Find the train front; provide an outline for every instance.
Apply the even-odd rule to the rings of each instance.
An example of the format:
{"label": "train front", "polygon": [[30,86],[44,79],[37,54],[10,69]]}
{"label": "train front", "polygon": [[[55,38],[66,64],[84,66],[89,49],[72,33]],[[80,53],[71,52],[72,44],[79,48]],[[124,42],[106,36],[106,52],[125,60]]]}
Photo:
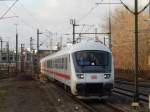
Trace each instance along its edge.
{"label": "train front", "polygon": [[110,94],[112,89],[113,89],[114,79],[114,74],[113,65],[112,56],[111,52],[96,50],[82,50],[84,51],[79,51],[74,53],[73,55],[73,59],[76,76],[76,92],[77,96],[92,97],[99,96],[97,97],[107,96]]}

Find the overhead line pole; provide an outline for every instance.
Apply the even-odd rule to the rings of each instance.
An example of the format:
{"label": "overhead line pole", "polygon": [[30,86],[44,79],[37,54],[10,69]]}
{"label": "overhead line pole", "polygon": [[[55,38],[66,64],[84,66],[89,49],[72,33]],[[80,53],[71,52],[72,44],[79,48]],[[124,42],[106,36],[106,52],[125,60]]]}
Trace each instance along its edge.
{"label": "overhead line pole", "polygon": [[33,46],[33,39],[34,38],[30,37],[30,51],[32,54]]}
{"label": "overhead line pole", "polygon": [[37,72],[39,75],[39,46],[40,48],[39,39],[39,35],[43,33],[40,33],[39,29],[37,29],[37,60],[38,64],[37,67]]}
{"label": "overhead line pole", "polygon": [[8,77],[9,75],[10,66],[9,68],[10,64],[9,66],[10,63],[10,54],[9,47],[9,43],[8,41],[6,45],[7,51],[7,55],[8,67]]}
{"label": "overhead line pole", "polygon": [[75,36],[76,32],[75,34],[75,27],[78,26],[80,26],[76,24],[76,20],[74,19],[70,19],[70,24],[72,24],[73,28],[73,42],[71,43],[75,44],[76,43]]}
{"label": "overhead line pole", "polygon": [[[138,25],[138,15],[144,11],[150,4],[150,0],[149,1],[149,2],[142,10],[138,11],[138,0],[133,1],[135,2],[135,8],[134,6],[135,10],[135,11],[130,10],[128,7],[128,6],[125,5],[122,1],[122,0],[119,1],[122,3],[97,3],[100,4],[122,4],[127,10],[133,14],[134,14],[135,18],[134,17],[135,21],[135,62],[134,66],[135,66],[134,70],[135,74],[134,81],[135,87],[134,102],[138,102],[139,100],[139,94],[138,79],[139,74],[138,67],[139,62],[138,57],[139,59],[138,52],[138,46],[139,48],[138,43],[138,37],[139,39],[138,30],[139,30]],[[150,9],[149,10],[150,12]]]}
{"label": "overhead line pole", "polygon": [[34,67],[33,62],[34,57],[33,54],[34,56],[33,43],[33,39],[34,38],[30,37],[30,48],[31,60],[31,66],[32,64],[31,68],[32,74],[33,72],[33,65]]}
{"label": "overhead line pole", "polygon": [[[112,51],[112,35],[111,22],[111,4],[110,4],[109,5],[109,34],[110,32],[109,37],[109,47]],[[110,0],[109,0],[109,4],[111,2],[110,1]]]}
{"label": "overhead line pole", "polygon": [[24,48],[24,44],[21,44],[21,72],[24,72],[24,54],[23,56]]}
{"label": "overhead line pole", "polygon": [[139,85],[138,87],[139,83],[138,79],[139,75],[139,54],[138,56],[139,48],[139,44],[138,46],[139,42],[139,34],[138,36],[139,30],[138,19],[138,15],[144,11],[150,4],[150,2],[141,10],[139,12],[138,7],[138,0],[135,0],[134,3],[135,3],[134,10],[136,11],[132,11],[128,8],[129,7],[125,5],[122,1],[123,0],[120,0],[122,4],[127,10],[133,14],[134,14],[135,28],[135,45],[133,46],[135,46],[134,50],[135,48],[134,52],[135,50],[134,56],[135,60],[134,65],[134,83],[135,91],[134,98],[134,102],[138,103],[139,101]]}
{"label": "overhead line pole", "polygon": [[137,59],[139,58],[138,53],[138,46],[139,48],[138,43],[138,0],[135,0],[135,14],[134,12],[135,18],[135,78],[134,76],[135,80],[134,78],[135,84],[135,92],[134,101],[137,102],[139,101],[139,95],[138,80],[138,75],[139,77],[138,68],[139,61],[138,63],[139,60]]}
{"label": "overhead line pole", "polygon": [[37,29],[37,55],[39,52],[39,29]]}
{"label": "overhead line pole", "polygon": [[[39,36],[40,32],[39,34],[39,29],[37,29],[37,74],[39,74]],[[38,76],[37,75],[37,77],[38,77]]]}
{"label": "overhead line pole", "polygon": [[15,24],[16,26],[16,77],[18,74],[18,37],[17,24]]}
{"label": "overhead line pole", "polygon": [[0,39],[1,45],[1,54],[2,52],[3,46],[3,42],[2,38]]}

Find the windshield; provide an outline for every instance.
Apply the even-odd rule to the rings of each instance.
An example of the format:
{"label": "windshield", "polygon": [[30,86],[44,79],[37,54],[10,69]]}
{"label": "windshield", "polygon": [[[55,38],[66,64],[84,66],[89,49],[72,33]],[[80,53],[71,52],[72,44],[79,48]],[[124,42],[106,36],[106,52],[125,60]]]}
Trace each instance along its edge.
{"label": "windshield", "polygon": [[90,50],[92,51],[80,51],[76,52],[72,55],[74,55],[74,60],[76,71],[81,73],[82,72],[110,72],[111,70],[111,54],[109,52],[101,51],[96,51]]}
{"label": "windshield", "polygon": [[108,61],[108,53],[106,52],[90,51],[79,51],[81,52],[76,52],[75,54],[77,63],[79,64],[77,65],[84,66],[102,66],[100,65],[104,66],[107,66],[109,64]]}

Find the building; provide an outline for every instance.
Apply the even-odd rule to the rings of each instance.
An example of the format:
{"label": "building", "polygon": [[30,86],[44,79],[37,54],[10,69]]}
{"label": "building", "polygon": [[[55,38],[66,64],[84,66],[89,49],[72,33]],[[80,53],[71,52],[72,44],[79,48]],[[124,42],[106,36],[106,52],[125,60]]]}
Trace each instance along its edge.
{"label": "building", "polygon": [[14,52],[12,51],[9,52],[9,55],[7,51],[2,51],[4,52],[0,52],[0,63],[9,63],[7,62],[11,63],[15,63],[16,56]]}

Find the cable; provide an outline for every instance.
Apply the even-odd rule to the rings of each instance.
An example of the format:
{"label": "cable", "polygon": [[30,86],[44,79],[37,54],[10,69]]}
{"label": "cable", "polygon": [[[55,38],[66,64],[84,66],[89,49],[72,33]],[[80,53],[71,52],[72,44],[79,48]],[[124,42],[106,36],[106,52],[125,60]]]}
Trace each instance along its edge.
{"label": "cable", "polygon": [[150,4],[150,1],[145,7],[138,12],[138,14],[142,13]]}
{"label": "cable", "polygon": [[[22,23],[29,28],[33,30],[34,30],[38,29],[36,28],[30,24],[24,21],[23,19],[19,18]],[[16,16],[18,15],[14,12],[13,8],[11,11],[15,17]],[[5,6],[9,7],[6,3]]]}
{"label": "cable", "polygon": [[6,14],[7,16],[7,14],[15,5],[19,0],[16,0],[8,9],[0,18],[1,20]]}
{"label": "cable", "polygon": [[38,23],[40,23],[38,19],[34,17],[32,13],[20,2],[22,1],[19,1],[19,3],[20,5],[29,16],[32,17],[32,18],[36,24],[39,24],[37,25],[42,26],[42,25]]}
{"label": "cable", "polygon": [[135,13],[125,4],[122,0],[120,0],[121,4],[130,12],[133,14]]}
{"label": "cable", "polygon": [[[95,6],[90,9],[87,13],[78,19],[79,22],[86,18],[88,16],[89,16],[90,13],[92,13],[92,11],[98,7],[98,4],[95,5]],[[103,2],[103,0],[100,1]]]}

